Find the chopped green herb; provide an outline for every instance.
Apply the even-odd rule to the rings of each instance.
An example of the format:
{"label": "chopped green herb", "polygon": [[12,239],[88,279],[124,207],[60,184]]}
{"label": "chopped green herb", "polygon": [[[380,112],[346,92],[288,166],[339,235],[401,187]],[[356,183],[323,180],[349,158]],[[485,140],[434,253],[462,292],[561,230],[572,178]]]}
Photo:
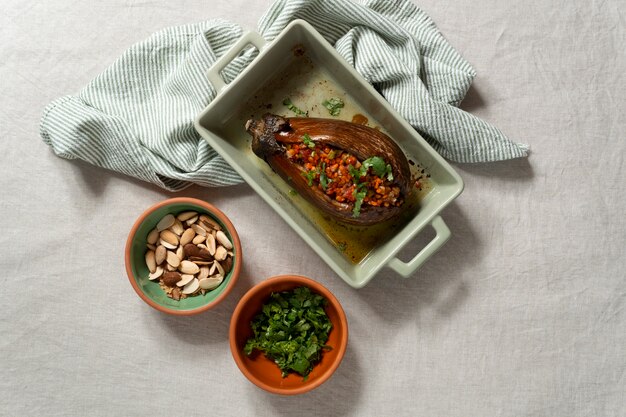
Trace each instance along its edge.
{"label": "chopped green herb", "polygon": [[323,101],[322,103],[328,110],[331,116],[337,116],[339,115],[341,110],[344,106],[344,102],[341,99],[337,98],[331,98],[331,99]]}
{"label": "chopped green herb", "polygon": [[341,252],[345,252],[346,248],[347,250],[347,246],[346,242],[339,242],[337,246],[337,247]]}
{"label": "chopped green herb", "polygon": [[302,140],[304,144],[308,147],[312,149],[315,148],[316,145],[308,134],[304,134],[302,137]]}
{"label": "chopped green herb", "polygon": [[322,296],[312,292],[306,287],[300,287],[290,291],[272,293],[268,302],[263,305],[260,313],[256,315],[250,323],[254,336],[246,341],[244,348],[244,353],[250,356],[255,349],[262,351],[266,357],[274,361],[282,371],[282,376],[286,377],[292,371],[302,375],[305,379],[314,366],[321,358],[323,351],[333,349],[326,344],[330,332],[333,326],[324,309],[328,301]]}
{"label": "chopped green herb", "polygon": [[360,210],[364,199],[367,193],[366,189],[359,191],[357,191],[359,187],[357,185],[357,188],[355,188],[354,195],[356,199],[353,210],[353,217],[356,217],[355,218],[360,216]]}
{"label": "chopped green herb", "polygon": [[357,169],[350,164],[349,163],[348,168],[349,172],[353,179],[358,182],[360,177],[362,176],[361,173],[361,171]]}
{"label": "chopped green herb", "polygon": [[364,189],[365,188],[367,188],[367,183],[360,183],[356,184],[356,191],[360,191]]}
{"label": "chopped green herb", "polygon": [[326,163],[323,163],[322,166],[320,174],[320,186],[321,184],[323,190],[325,191],[332,180],[327,177],[326,170]]}
{"label": "chopped green herb", "polygon": [[329,152],[327,157],[329,157],[327,158],[331,160],[334,159],[337,155],[337,153],[334,149]]}
{"label": "chopped green herb", "polygon": [[368,174],[368,171],[371,167],[373,175],[392,181],[394,177],[393,177],[391,165],[386,163],[384,159],[375,155],[363,161],[359,169],[356,169],[353,165],[348,165],[348,170],[354,181],[355,188],[353,194],[356,200],[354,205],[353,212],[353,217],[359,217],[362,203],[367,193],[367,184],[361,181],[360,179]]}
{"label": "chopped green herb", "polygon": [[317,175],[317,171],[315,170],[311,170],[313,171],[306,171],[301,174],[307,179],[309,187],[313,185],[313,182]]}
{"label": "chopped green herb", "polygon": [[387,164],[385,169],[386,175],[388,181],[393,181],[394,177],[392,171],[392,169],[390,164]]}
{"label": "chopped green herb", "polygon": [[300,116],[308,116],[308,112],[303,111],[293,104],[290,98],[285,98],[283,101],[283,105],[287,106],[287,108],[297,115]]}
{"label": "chopped green herb", "polygon": [[390,164],[386,164],[385,160],[378,156],[374,156],[363,161],[361,168],[362,176],[367,175],[367,170],[371,167],[373,173],[377,176],[382,178],[387,177],[390,181],[393,180],[393,176],[391,172],[391,168]]}
{"label": "chopped green herb", "polygon": [[292,189],[290,189],[288,193],[289,193],[290,196],[297,196],[298,194],[296,190]]}

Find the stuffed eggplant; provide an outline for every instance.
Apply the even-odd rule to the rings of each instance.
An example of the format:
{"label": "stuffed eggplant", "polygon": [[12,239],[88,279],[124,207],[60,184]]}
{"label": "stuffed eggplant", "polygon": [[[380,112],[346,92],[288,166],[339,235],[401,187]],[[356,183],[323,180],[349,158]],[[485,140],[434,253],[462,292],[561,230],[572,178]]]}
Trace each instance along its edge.
{"label": "stuffed eggplant", "polygon": [[245,128],[252,137],[252,149],[255,154],[266,161],[274,171],[286,181],[302,196],[325,213],[343,222],[358,225],[371,225],[396,217],[402,210],[411,189],[411,176],[408,162],[403,152],[393,140],[378,130],[362,125],[339,120],[301,117],[288,118],[266,113],[260,120],[251,119],[247,121]]}

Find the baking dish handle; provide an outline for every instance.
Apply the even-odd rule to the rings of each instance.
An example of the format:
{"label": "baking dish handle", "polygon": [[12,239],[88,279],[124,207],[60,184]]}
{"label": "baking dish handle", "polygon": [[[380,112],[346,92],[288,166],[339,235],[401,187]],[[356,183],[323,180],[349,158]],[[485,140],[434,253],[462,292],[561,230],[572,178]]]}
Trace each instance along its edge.
{"label": "baking dish handle", "polygon": [[436,216],[432,221],[431,226],[435,229],[436,235],[416,256],[406,263],[397,258],[392,259],[387,266],[406,279],[407,278],[413,275],[421,266],[425,261],[443,246],[447,242],[451,235],[450,230],[440,216]]}
{"label": "baking dish handle", "polygon": [[218,94],[226,85],[220,73],[230,62],[236,58],[239,54],[247,45],[251,45],[257,48],[260,52],[266,44],[265,39],[257,32],[250,31],[245,33],[232,45],[230,49],[223,54],[209,69],[207,73],[207,77],[212,84]]}

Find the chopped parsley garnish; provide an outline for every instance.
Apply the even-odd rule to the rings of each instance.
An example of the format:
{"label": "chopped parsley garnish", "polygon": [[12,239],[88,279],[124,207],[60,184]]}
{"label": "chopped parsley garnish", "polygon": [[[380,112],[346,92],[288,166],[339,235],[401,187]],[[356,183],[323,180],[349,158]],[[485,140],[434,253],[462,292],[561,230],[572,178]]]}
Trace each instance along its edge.
{"label": "chopped parsley garnish", "polygon": [[349,166],[348,164],[348,169],[350,174],[353,178],[354,180],[358,182],[360,177],[362,176],[360,171],[350,164]]}
{"label": "chopped parsley garnish", "polygon": [[374,156],[364,160],[360,168],[360,175],[361,177],[366,175],[369,168],[372,168],[372,172],[377,176],[381,178],[386,178],[390,181],[393,181],[393,176],[391,166],[390,164],[386,164],[384,159],[378,156]]}
{"label": "chopped parsley garnish", "polygon": [[320,186],[321,184],[323,190],[325,191],[332,180],[328,178],[328,177],[326,173],[326,163],[323,163],[322,166],[320,174]]}
{"label": "chopped parsley garnish", "polygon": [[244,348],[244,353],[250,356],[255,349],[262,351],[266,357],[275,362],[282,371],[282,376],[286,377],[290,372],[295,372],[306,378],[314,366],[321,358],[323,351],[333,349],[326,344],[330,332],[333,326],[324,309],[327,301],[323,296],[313,293],[308,287],[300,287],[295,290],[272,293],[268,302],[264,304],[261,310],[250,323],[254,336],[246,341]]}
{"label": "chopped parsley garnish", "polygon": [[301,174],[307,179],[309,187],[313,185],[313,182],[317,175],[317,171],[315,170],[311,170],[313,171],[306,171]]}
{"label": "chopped parsley garnish", "polygon": [[308,134],[304,134],[302,137],[302,140],[304,144],[308,147],[312,149],[315,148],[316,145]]}
{"label": "chopped parsley garnish", "polygon": [[399,206],[402,202],[399,187],[392,183],[394,179],[391,166],[381,156],[372,156],[360,162],[357,157],[341,150],[332,148],[322,142],[314,142],[308,134],[301,134],[300,141],[287,145],[288,158],[300,165],[301,169],[300,173],[306,180],[307,185],[322,191],[329,198],[341,203],[348,204],[354,218],[358,218],[364,206],[383,207]]}
{"label": "chopped parsley garnish", "polygon": [[363,189],[360,191],[358,191],[360,185],[364,185],[366,184],[359,184],[356,189],[355,187],[354,193],[355,201],[353,211],[353,217],[356,217],[355,218],[360,216],[360,211],[363,201],[367,194],[367,189]]}
{"label": "chopped parsley garnish", "polygon": [[305,112],[293,104],[290,98],[286,98],[283,100],[283,104],[290,110],[295,114],[299,116],[308,116],[308,112]]}
{"label": "chopped parsley garnish", "polygon": [[344,102],[341,99],[337,98],[331,98],[331,99],[323,101],[322,103],[328,110],[331,116],[337,116],[339,115],[341,110],[344,106]]}
{"label": "chopped parsley garnish", "polygon": [[366,176],[371,167],[373,174],[381,178],[386,178],[390,181],[393,181],[393,176],[390,164],[385,163],[384,159],[375,155],[363,161],[359,169],[356,168],[351,165],[348,166],[349,173],[353,177],[355,184],[355,188],[353,194],[355,201],[353,211],[353,217],[359,217],[362,204],[367,194],[367,184],[362,182],[361,183],[361,178]]}

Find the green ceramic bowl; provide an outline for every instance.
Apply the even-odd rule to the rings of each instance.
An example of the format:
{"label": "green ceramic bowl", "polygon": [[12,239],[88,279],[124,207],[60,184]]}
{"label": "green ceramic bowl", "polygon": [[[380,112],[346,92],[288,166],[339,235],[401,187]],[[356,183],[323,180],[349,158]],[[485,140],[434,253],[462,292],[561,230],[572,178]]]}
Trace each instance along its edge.
{"label": "green ceramic bowl", "polygon": [[[242,252],[240,239],[233,225],[223,212],[207,202],[192,198],[181,197],[169,199],[154,205],[141,214],[133,226],[128,237],[125,250],[125,260],[127,275],[132,286],[141,299],[154,308],[162,312],[177,315],[194,315],[205,311],[214,307],[226,297],[238,279],[242,263]],[[182,212],[191,210],[206,214],[211,217],[220,224],[233,245],[233,266],[219,287],[202,295],[193,296],[177,301],[168,297],[159,284],[148,279],[149,271],[145,263],[147,236],[150,231],[155,228],[160,219],[170,213],[175,215]]]}

